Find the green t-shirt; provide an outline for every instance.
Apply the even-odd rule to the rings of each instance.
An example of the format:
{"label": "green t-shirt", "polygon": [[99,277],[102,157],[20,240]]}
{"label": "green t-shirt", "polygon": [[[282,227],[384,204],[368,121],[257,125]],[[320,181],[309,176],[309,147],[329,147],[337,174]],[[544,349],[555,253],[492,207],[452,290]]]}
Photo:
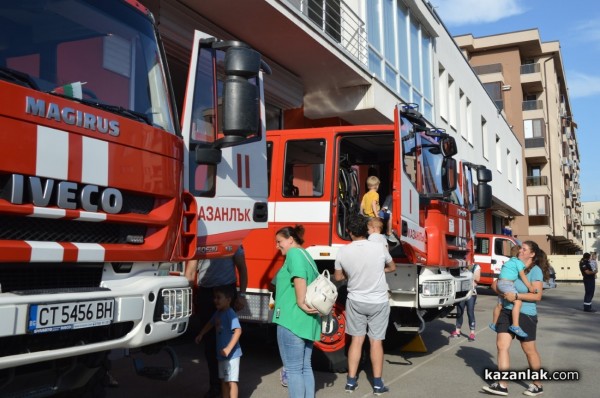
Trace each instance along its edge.
{"label": "green t-shirt", "polygon": [[298,277],[306,280],[308,285],[319,276],[309,261],[313,261],[309,254],[303,249],[299,248],[290,248],[287,253],[284,264],[275,277],[276,295],[273,322],[286,328],[299,337],[307,340],[316,341],[320,340],[321,332],[321,325],[319,315],[309,315],[299,308],[296,302],[296,296],[294,287],[293,278]]}

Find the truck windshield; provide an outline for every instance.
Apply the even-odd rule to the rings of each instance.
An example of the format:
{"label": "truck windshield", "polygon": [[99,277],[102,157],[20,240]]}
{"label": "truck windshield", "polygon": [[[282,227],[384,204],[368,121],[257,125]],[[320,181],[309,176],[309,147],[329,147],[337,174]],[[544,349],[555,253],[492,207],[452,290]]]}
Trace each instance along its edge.
{"label": "truck windshield", "polygon": [[437,194],[443,194],[442,181],[442,168],[443,156],[440,149],[439,143],[433,138],[428,136],[423,132],[416,131],[413,124],[409,120],[402,118],[401,138],[402,142],[403,167],[406,174],[415,186],[419,193],[426,195]]}
{"label": "truck windshield", "polygon": [[175,132],[172,109],[164,67],[152,21],[140,11],[124,2],[115,1],[53,0],[30,0],[26,1],[4,1],[0,3],[0,79],[9,81],[48,93],[69,97],[92,106],[142,121],[171,133]]}

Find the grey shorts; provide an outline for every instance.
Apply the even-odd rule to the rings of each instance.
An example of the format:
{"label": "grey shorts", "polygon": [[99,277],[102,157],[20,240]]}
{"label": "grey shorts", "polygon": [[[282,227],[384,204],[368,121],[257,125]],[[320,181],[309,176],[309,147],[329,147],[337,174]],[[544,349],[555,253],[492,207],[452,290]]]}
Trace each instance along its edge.
{"label": "grey shorts", "polygon": [[240,360],[241,356],[233,359],[218,360],[218,364],[219,378],[225,382],[239,382],[239,372]]}
{"label": "grey shorts", "polygon": [[370,339],[379,340],[385,340],[385,337],[389,319],[390,311],[390,307],[388,302],[379,304],[365,303],[354,301],[347,299],[346,304],[346,333],[352,336],[361,336],[368,335]]}
{"label": "grey shorts", "polygon": [[517,293],[517,291],[514,285],[514,281],[501,279],[498,279],[497,286],[498,290],[502,293]]}

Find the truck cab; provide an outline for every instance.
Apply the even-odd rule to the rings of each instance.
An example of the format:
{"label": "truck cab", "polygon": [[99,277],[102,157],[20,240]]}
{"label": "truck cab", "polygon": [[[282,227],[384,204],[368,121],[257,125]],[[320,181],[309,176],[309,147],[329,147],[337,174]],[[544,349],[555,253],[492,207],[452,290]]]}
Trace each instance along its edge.
{"label": "truck cab", "polygon": [[475,263],[479,264],[481,268],[481,277],[478,285],[486,286],[490,286],[495,278],[497,278],[504,263],[510,259],[510,252],[513,247],[520,244],[517,240],[510,236],[494,234],[477,233],[475,236],[475,242],[474,259]]}

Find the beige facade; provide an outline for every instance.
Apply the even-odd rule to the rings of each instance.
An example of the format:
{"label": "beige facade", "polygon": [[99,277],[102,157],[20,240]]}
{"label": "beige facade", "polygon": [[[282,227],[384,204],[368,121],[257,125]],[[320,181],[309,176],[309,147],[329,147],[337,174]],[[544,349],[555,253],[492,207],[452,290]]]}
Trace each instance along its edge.
{"label": "beige facade", "polygon": [[470,35],[454,37],[457,43],[522,144],[523,148],[523,174],[526,182],[524,191],[525,215],[515,217],[509,221],[514,235],[521,240],[534,240],[549,254],[572,254],[580,251],[583,246],[582,235],[583,231],[579,179],[579,155],[576,136],[576,126],[571,109],[559,42],[542,42],[537,29],[533,29],[477,38]]}
{"label": "beige facade", "polygon": [[600,201],[590,201],[588,202],[583,202],[582,205],[583,239],[583,251],[591,253],[595,252],[600,253]]}

